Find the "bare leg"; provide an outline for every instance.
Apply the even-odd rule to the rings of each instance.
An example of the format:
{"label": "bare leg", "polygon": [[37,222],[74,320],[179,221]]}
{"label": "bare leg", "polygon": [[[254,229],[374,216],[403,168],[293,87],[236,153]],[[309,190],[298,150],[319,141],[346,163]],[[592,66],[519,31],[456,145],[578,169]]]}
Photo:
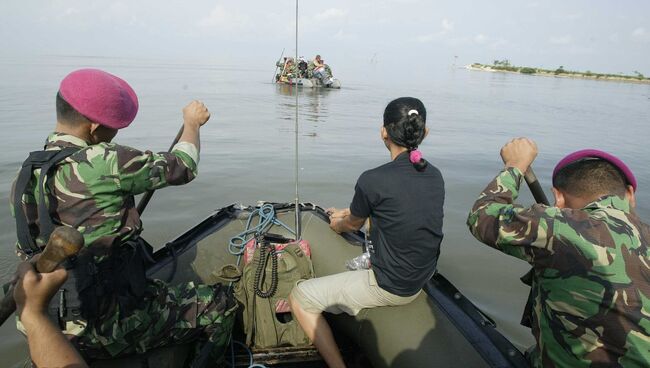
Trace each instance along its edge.
{"label": "bare leg", "polygon": [[297,320],[308,337],[314,344],[325,361],[330,368],[345,368],[345,364],[343,360],[338,347],[335,341],[331,330],[325,319],[321,313],[311,313],[303,310],[299,303],[289,297],[290,302],[293,315]]}

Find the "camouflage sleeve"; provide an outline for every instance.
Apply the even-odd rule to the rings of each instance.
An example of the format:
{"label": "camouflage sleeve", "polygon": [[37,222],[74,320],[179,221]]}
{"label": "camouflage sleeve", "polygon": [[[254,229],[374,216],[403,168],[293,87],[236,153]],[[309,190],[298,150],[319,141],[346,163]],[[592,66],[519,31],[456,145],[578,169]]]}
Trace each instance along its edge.
{"label": "camouflage sleeve", "polygon": [[546,260],[551,255],[553,222],[560,211],[556,208],[537,204],[527,208],[514,204],[518,194],[523,175],[519,169],[513,168],[506,168],[483,190],[473,207],[466,222],[472,234],[480,241],[505,253],[526,261],[532,264]]}
{"label": "camouflage sleeve", "polygon": [[174,146],[170,153],[153,153],[149,151],[144,152],[124,146],[117,146],[117,152],[116,169],[121,190],[134,195],[140,194],[148,190],[158,189],[171,185],[183,185],[196,178],[199,156],[197,148],[193,144],[182,142]]}

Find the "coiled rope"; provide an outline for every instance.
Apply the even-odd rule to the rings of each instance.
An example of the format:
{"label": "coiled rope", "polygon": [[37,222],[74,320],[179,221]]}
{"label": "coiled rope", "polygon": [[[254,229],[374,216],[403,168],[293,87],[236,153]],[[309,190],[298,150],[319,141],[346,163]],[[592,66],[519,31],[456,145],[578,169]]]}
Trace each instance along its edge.
{"label": "coiled rope", "polygon": [[[274,208],[272,204],[266,203],[251,212],[247,220],[246,226],[244,231],[233,237],[229,241],[229,252],[234,255],[242,257],[240,256],[244,253],[246,243],[259,234],[263,234],[273,225],[281,226],[291,233],[295,235],[295,231],[281,221],[277,219]],[[250,226],[255,216],[259,218],[257,226],[252,227]]]}
{"label": "coiled rope", "polygon": [[[260,242],[259,257],[254,279],[254,291],[256,295],[262,298],[269,298],[274,295],[277,290],[278,284],[278,258],[275,245],[267,241],[263,240]],[[265,275],[266,266],[268,261],[268,257],[271,257],[271,282],[268,290],[262,290],[264,280],[263,275]]]}

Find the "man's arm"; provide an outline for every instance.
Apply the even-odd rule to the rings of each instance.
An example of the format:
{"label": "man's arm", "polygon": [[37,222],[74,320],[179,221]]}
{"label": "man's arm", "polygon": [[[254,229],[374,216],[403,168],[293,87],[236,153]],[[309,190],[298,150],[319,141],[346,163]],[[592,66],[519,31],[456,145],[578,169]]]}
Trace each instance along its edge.
{"label": "man's arm", "polygon": [[87,366],[82,357],[58,328],[49,318],[46,312],[49,301],[66,279],[68,275],[64,269],[58,269],[50,273],[40,274],[35,271],[32,264],[28,262],[24,262],[19,265],[17,273],[17,279],[14,291],[14,298],[16,302],[18,315],[26,331],[31,358],[37,367],[77,367],[82,368]]}
{"label": "man's arm", "polygon": [[549,240],[552,236],[555,216],[560,212],[557,208],[535,205],[527,209],[514,203],[518,196],[519,190],[523,177],[523,173],[531,164],[537,153],[536,147],[532,141],[524,139],[516,139],[507,144],[501,151],[501,155],[506,167],[482,192],[473,206],[466,222],[472,234],[480,241],[503,252],[532,263],[550,254],[552,249]]}
{"label": "man's arm", "polygon": [[183,109],[184,123],[183,133],[179,139],[179,143],[175,145],[170,153],[153,153],[149,151],[144,152],[118,145],[117,159],[115,163],[115,170],[119,178],[120,188],[124,191],[135,195],[150,190],[158,189],[170,185],[180,185],[188,183],[195,178],[198,172],[198,167],[200,144],[199,128],[209,120],[210,114],[204,104],[198,101],[193,101]]}
{"label": "man's arm", "polygon": [[210,118],[210,114],[206,106],[202,102],[194,100],[183,109],[184,125],[183,133],[179,139],[179,143],[186,142],[195,146],[198,151],[200,151],[200,140],[199,133],[200,127],[204,125]]}
{"label": "man's arm", "polygon": [[358,231],[364,224],[367,218],[362,218],[355,216],[351,214],[349,209],[337,210],[333,208],[326,210],[330,216],[330,228],[338,233]]}

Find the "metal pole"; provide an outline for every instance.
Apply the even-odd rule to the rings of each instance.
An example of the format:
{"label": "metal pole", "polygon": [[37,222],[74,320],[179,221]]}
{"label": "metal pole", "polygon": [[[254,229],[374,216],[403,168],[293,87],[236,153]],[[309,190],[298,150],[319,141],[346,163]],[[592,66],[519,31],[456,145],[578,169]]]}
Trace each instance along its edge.
{"label": "metal pole", "polygon": [[[276,82],[276,76],[278,68],[278,66],[276,62],[276,66],[273,77],[272,78],[272,83]],[[281,55],[279,59],[279,61],[282,60],[282,59],[285,49],[283,48]],[[283,67],[283,69],[282,72],[284,69]]]}
{"label": "metal pole", "polygon": [[[299,188],[299,162],[298,131],[299,127],[298,122],[299,95],[298,90],[298,81],[295,77],[295,91],[296,95],[295,104],[295,212],[295,228],[297,241],[301,239],[301,218],[300,211]],[[295,17],[296,21],[295,46],[295,64],[298,60],[298,0],[296,0],[296,13]]]}

